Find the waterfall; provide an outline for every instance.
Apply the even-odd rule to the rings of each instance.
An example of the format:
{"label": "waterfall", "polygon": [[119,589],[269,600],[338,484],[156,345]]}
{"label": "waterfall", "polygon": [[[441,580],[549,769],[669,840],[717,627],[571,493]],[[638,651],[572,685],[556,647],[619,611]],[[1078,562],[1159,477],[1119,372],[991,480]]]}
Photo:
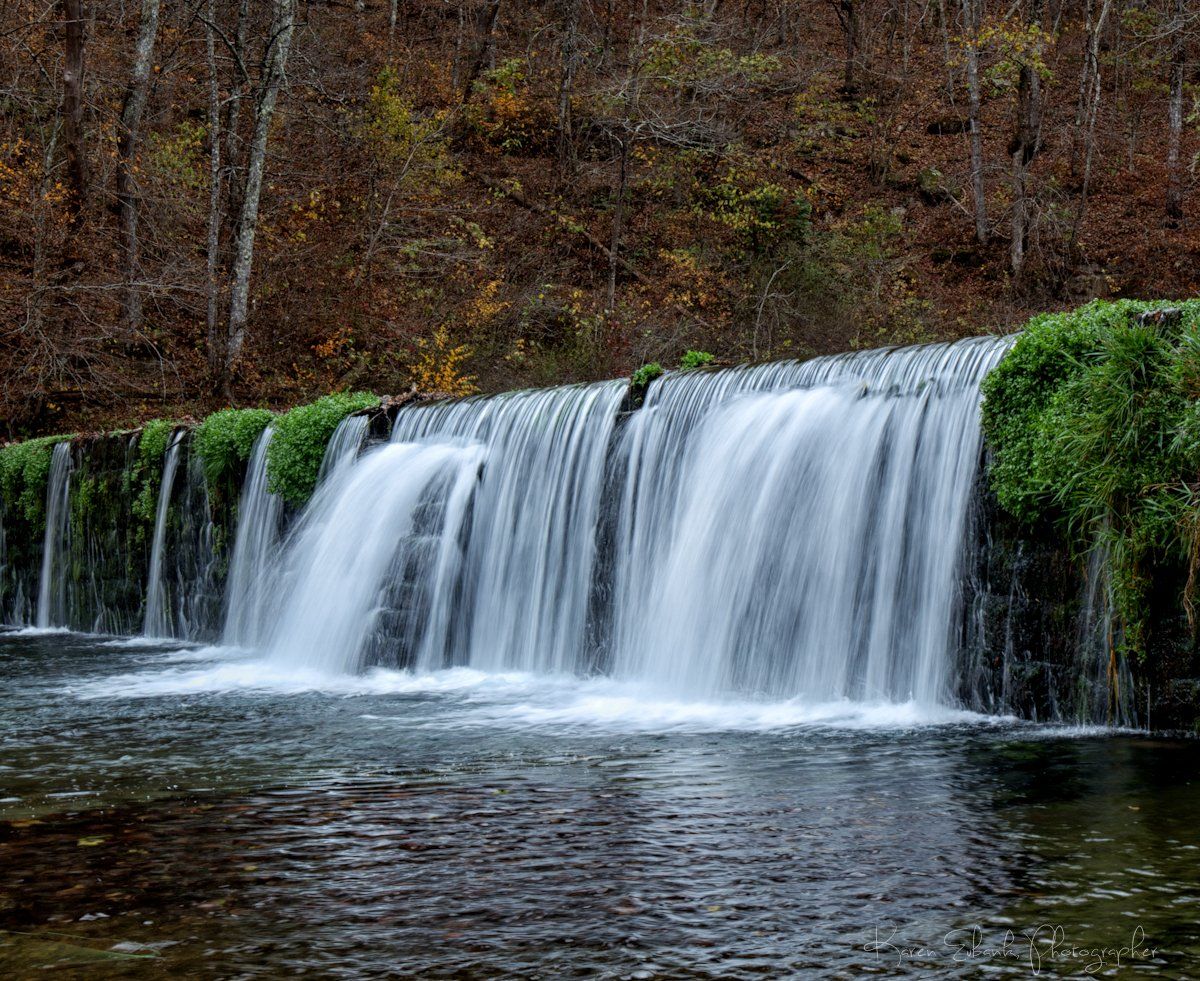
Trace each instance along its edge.
{"label": "waterfall", "polygon": [[464,664],[478,669],[580,674],[598,670],[691,696],[948,702],[970,502],[979,460],[979,382],[1008,346],[1008,340],[977,340],[661,378],[650,388],[643,409],[622,415],[623,384],[613,382],[401,408],[388,447],[330,469],[288,547],[274,608],[281,612],[269,646],[275,659],[330,671],[380,663],[428,669]]}
{"label": "waterfall", "polygon": [[318,484],[324,481],[328,475],[342,465],[353,461],[357,456],[370,422],[369,416],[364,415],[353,415],[345,418],[339,423],[328,443],[324,454],[318,476]]}
{"label": "waterfall", "polygon": [[753,696],[944,701],[952,650],[967,510],[980,454],[978,383],[1007,347],[1005,341],[980,340],[733,370],[714,377],[696,373],[667,378],[654,386],[623,437],[624,478],[618,525],[612,670],[619,675],[643,679],[700,697],[735,692]]}
{"label": "waterfall", "polygon": [[[280,614],[270,638],[270,656],[291,666],[343,672],[359,669],[396,584],[406,580],[405,571],[414,566],[413,585],[428,590],[439,582],[437,549],[429,550],[429,543],[457,539],[466,489],[475,482],[482,451],[476,446],[457,444],[420,445],[411,443],[382,446],[351,466],[337,468],[315,494],[295,530],[273,601]],[[420,610],[429,608],[428,597],[410,604],[406,611],[409,624],[414,624]],[[430,514],[439,515],[431,527]]]}
{"label": "waterfall", "polygon": [[282,525],[283,499],[268,490],[267,456],[274,429],[268,426],[257,439],[248,464],[240,498],[235,540],[226,583],[226,607],[222,637],[225,643],[252,647],[260,641],[271,580],[271,572],[276,561]]}
{"label": "waterfall", "polygon": [[[979,384],[1011,339],[980,339],[732,369],[671,373],[652,383],[640,409],[629,409],[621,380],[405,406],[397,410],[389,443],[362,451],[370,418],[343,419],[326,448],[316,494],[283,536],[283,503],[267,490],[268,427],[253,446],[232,535],[229,501],[209,501],[199,458],[189,453],[186,432],[175,432],[165,453],[146,583],[143,630],[148,635],[198,639],[220,635],[230,644],[262,648],[277,663],[326,671],[356,671],[375,665],[430,671],[454,666],[547,674],[605,674],[679,696],[707,700],[724,698],[952,702],[965,579],[979,563],[968,509],[979,469]],[[101,533],[122,510],[120,452],[82,451],[74,478],[69,445],[58,444],[52,458],[37,623],[116,624],[128,602],[107,553],[133,547],[134,537]],[[68,507],[72,482],[102,494],[105,503],[72,534]],[[220,554],[226,539],[232,541],[222,603]],[[6,564],[0,567],[5,590],[21,588]],[[84,568],[65,591],[61,582],[71,564]],[[1093,617],[1082,633],[1097,636],[1105,626]],[[8,545],[0,529],[0,563],[8,563]]]}
{"label": "waterfall", "polygon": [[581,667],[607,451],[625,386],[619,381],[524,392],[401,409],[393,426],[392,442],[474,440],[485,446],[486,458],[479,486],[472,499],[456,616],[463,621],[453,649],[430,656],[429,667],[459,662],[484,670],[513,669],[546,672],[572,672]]}
{"label": "waterfall", "polygon": [[178,431],[172,435],[170,444],[165,454],[154,527],[143,630],[144,635],[152,637],[171,637],[173,633],[169,594],[163,570],[165,545],[170,504],[184,436],[184,431]]}
{"label": "waterfall", "polygon": [[65,625],[66,620],[66,567],[65,556],[68,548],[70,480],[72,465],[71,444],[65,441],[54,444],[47,486],[44,538],[36,617],[36,627],[43,628]]}

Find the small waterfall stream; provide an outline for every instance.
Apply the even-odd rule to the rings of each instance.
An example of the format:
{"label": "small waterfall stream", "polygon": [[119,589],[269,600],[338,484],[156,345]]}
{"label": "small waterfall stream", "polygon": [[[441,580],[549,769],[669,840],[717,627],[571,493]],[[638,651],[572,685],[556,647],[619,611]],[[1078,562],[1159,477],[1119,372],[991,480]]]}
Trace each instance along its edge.
{"label": "small waterfall stream", "polygon": [[454,649],[428,655],[427,668],[461,663],[484,670],[572,672],[580,667],[601,510],[606,456],[625,386],[619,381],[524,392],[402,409],[394,424],[392,442],[469,440],[482,444],[486,456],[479,485],[473,497],[455,615],[463,623]]}
{"label": "small waterfall stream", "polygon": [[318,484],[324,481],[326,477],[341,466],[353,462],[358,455],[370,421],[367,415],[354,415],[343,419],[337,426],[326,447],[318,476]]}
{"label": "small waterfall stream", "polygon": [[173,636],[173,620],[171,613],[168,590],[164,574],[164,558],[169,510],[184,439],[184,431],[177,431],[172,436],[164,458],[152,543],[143,632],[145,636],[165,638]]}
{"label": "small waterfall stream", "polygon": [[446,519],[429,527],[426,512],[432,510],[449,515],[446,503],[476,478],[480,456],[478,446],[391,444],[369,453],[356,466],[337,468],[316,494],[294,532],[273,604],[280,615],[269,635],[270,658],[292,666],[338,672],[359,670],[363,654],[386,609],[384,599],[410,563],[418,563],[417,586],[436,584],[436,563],[429,563],[428,545],[447,534],[453,539],[459,529]]}
{"label": "small waterfall stream", "polygon": [[262,640],[262,631],[282,530],[283,500],[268,490],[267,456],[274,429],[269,426],[258,437],[249,460],[240,498],[236,533],[225,590],[226,600],[222,636],[225,643],[240,646],[254,646]]}
{"label": "small waterfall stream", "polygon": [[70,524],[70,480],[72,468],[71,443],[64,441],[54,445],[47,487],[44,540],[37,606],[36,627],[47,628],[66,625],[66,557]]}

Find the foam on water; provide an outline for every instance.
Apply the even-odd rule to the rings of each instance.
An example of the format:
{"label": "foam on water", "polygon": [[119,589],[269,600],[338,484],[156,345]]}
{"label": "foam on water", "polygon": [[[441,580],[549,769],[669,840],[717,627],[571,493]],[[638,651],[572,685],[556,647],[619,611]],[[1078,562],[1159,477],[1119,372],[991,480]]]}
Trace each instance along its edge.
{"label": "foam on water", "polygon": [[819,701],[685,700],[664,689],[612,679],[513,672],[492,673],[464,667],[424,672],[377,668],[355,675],[311,668],[298,670],[238,648],[209,647],[165,653],[142,670],[70,684],[66,692],[81,699],[140,699],[189,696],[322,694],[332,697],[386,698],[385,709],[374,706],[363,718],[374,723],[443,728],[485,728],[571,732],[764,732],[806,727],[859,730],[904,729],[1010,721],[940,706],[908,702]]}

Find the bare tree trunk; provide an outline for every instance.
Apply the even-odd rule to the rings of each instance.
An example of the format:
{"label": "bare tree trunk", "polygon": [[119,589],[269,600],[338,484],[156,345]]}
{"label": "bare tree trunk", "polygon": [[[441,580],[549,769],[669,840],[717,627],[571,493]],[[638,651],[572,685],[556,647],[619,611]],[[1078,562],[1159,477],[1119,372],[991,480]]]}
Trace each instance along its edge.
{"label": "bare tree trunk", "polygon": [[233,251],[228,338],[225,359],[225,383],[244,346],[248,313],[249,291],[255,238],[269,132],[279,92],[284,76],[294,23],[294,0],[274,0],[274,12],[268,49],[264,59],[264,74],[255,110],[255,123],[248,159],[242,210],[238,221]]}
{"label": "bare tree trunk", "polygon": [[858,84],[857,77],[857,64],[859,59],[860,39],[860,21],[859,0],[835,0],[835,10],[843,35],[845,48],[842,93],[850,98],[857,93]]}
{"label": "bare tree trunk", "polygon": [[475,85],[482,73],[484,66],[487,62],[492,46],[494,29],[499,16],[502,0],[491,0],[478,44],[476,54],[462,88],[460,103],[463,107],[469,102]]}
{"label": "bare tree trunk", "polygon": [[627,182],[629,150],[631,141],[628,136],[621,139],[617,187],[612,226],[612,234],[609,252],[609,271],[607,293],[606,311],[611,314],[615,309],[616,282],[618,269],[620,264],[619,253],[622,229],[624,204]]}
{"label": "bare tree trunk", "polygon": [[558,136],[557,161],[560,176],[570,172],[574,161],[573,123],[571,102],[577,65],[577,41],[579,0],[561,0],[563,32],[561,52],[561,71],[558,98]]}
{"label": "bare tree trunk", "polygon": [[981,98],[978,66],[979,4],[982,0],[961,0],[964,20],[964,30],[967,36],[966,47],[966,62],[969,103],[969,117],[971,137],[971,175],[974,204],[975,238],[981,244],[986,244],[989,234],[984,185],[982,133],[981,128]]}
{"label": "bare tree trunk", "polygon": [[84,56],[85,52],[85,14],[83,0],[61,0],[65,31],[64,66],[63,125],[64,141],[67,157],[68,180],[73,194],[72,208],[73,220],[77,222],[88,198],[88,179],[85,154],[82,142]]}
{"label": "bare tree trunk", "polygon": [[[1111,8],[1111,0],[1103,0],[1097,13],[1093,16],[1093,0],[1087,0],[1087,45],[1085,53],[1085,65],[1080,88],[1080,105],[1077,112],[1076,127],[1083,126],[1083,174],[1079,206],[1074,220],[1070,237],[1070,244],[1073,249],[1078,237],[1079,231],[1085,217],[1095,148],[1095,129],[1102,92],[1099,57],[1100,40],[1106,20]],[[1073,148],[1072,157],[1072,171],[1075,166],[1075,153]]]}
{"label": "bare tree trunk", "polygon": [[[1028,190],[1028,167],[1039,150],[1041,127],[1041,93],[1038,66],[1027,60],[1021,64],[1019,72],[1016,124],[1014,135],[1009,147],[1012,163],[1013,204],[1011,225],[1010,266],[1014,279],[1020,280],[1024,267],[1030,212]],[[1042,0],[1029,0],[1028,25],[1039,30],[1042,14]],[[1040,60],[1040,43],[1034,47],[1032,57]]]}
{"label": "bare tree trunk", "polygon": [[223,221],[222,207],[221,116],[220,90],[215,47],[215,0],[207,0],[206,51],[209,74],[208,136],[209,140],[209,175],[210,179],[206,258],[206,282],[208,354],[209,372],[216,388],[224,385],[225,346],[219,320],[220,283],[219,278],[220,231]]}
{"label": "bare tree trunk", "polygon": [[601,64],[607,67],[611,61],[615,30],[615,0],[607,0],[604,16],[604,20],[602,33],[600,58]]}
{"label": "bare tree trunk", "polygon": [[130,76],[123,102],[117,139],[116,190],[122,248],[125,254],[126,293],[124,302],[126,323],[132,331],[140,329],[142,317],[142,298],[139,284],[139,247],[138,226],[140,215],[140,201],[134,176],[135,162],[143,115],[148,93],[154,43],[157,36],[160,0],[142,0],[139,29]]}
{"label": "bare tree trunk", "polygon": [[1168,187],[1166,201],[1166,212],[1169,219],[1177,220],[1183,218],[1183,199],[1182,170],[1180,162],[1180,151],[1183,116],[1183,93],[1185,74],[1185,0],[1174,0],[1174,13],[1170,84],[1168,110],[1169,133],[1167,163],[1168,175]]}
{"label": "bare tree trunk", "polygon": [[[245,151],[239,140],[239,125],[243,99],[250,86],[249,74],[245,63],[251,14],[250,9],[250,0],[239,0],[237,18],[232,52],[234,79],[230,86],[230,93],[224,104],[224,139],[223,164],[225,201],[223,209],[225,222],[234,222],[241,213],[242,199],[245,183],[240,172]],[[232,240],[236,233],[236,228],[225,228],[227,241]]]}

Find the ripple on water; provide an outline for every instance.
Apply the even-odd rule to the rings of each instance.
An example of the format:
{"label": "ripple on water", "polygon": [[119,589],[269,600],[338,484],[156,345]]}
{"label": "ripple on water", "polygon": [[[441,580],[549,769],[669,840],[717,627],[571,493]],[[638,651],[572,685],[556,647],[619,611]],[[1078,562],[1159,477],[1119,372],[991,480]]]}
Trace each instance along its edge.
{"label": "ripple on water", "polygon": [[[1200,933],[1191,914],[1200,891],[1200,852],[1195,844],[1200,766],[1190,744],[1034,727],[911,705],[696,703],[609,681],[451,671],[422,675],[382,672],[342,679],[274,673],[239,650],[103,646],[96,638],[0,637],[0,709],[0,967],[9,977],[108,953],[122,955],[121,972],[234,975],[246,972],[434,976],[845,976],[868,972],[973,977],[983,971],[1028,977],[1027,963],[996,951],[1004,933],[1057,925],[1078,946],[1119,945],[1136,925],[1161,952],[1139,964],[1164,976],[1182,976],[1200,953]],[[981,953],[957,962],[951,939],[979,928]]]}

